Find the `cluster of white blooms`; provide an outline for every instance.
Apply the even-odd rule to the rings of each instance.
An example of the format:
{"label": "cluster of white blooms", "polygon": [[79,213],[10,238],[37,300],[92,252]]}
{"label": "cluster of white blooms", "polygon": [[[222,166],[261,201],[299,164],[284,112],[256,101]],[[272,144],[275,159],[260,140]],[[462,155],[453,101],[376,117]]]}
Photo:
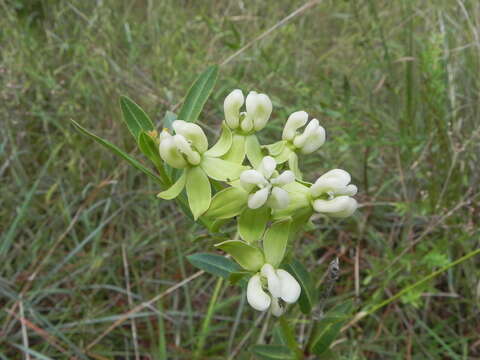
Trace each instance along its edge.
{"label": "cluster of white blooms", "polygon": [[[272,314],[278,317],[283,314],[283,308],[279,302],[279,298],[286,303],[295,303],[299,298],[301,291],[300,286],[295,278],[289,273],[282,269],[275,269],[271,264],[264,264],[259,273],[257,273],[250,278],[247,287],[247,301],[253,308],[259,311],[265,311],[271,307]],[[264,289],[264,286],[268,290],[268,294]]]}
{"label": "cluster of white blooms", "polygon": [[[224,108],[225,120],[228,126],[233,130],[240,130],[246,133],[262,130],[266,125],[270,117],[272,110],[272,103],[268,96],[264,94],[259,94],[254,91],[250,91],[245,100],[243,93],[240,89],[236,89],[227,96],[224,102]],[[246,108],[246,112],[239,112],[245,102]]]}
{"label": "cluster of white blooms", "polygon": [[[288,141],[293,145],[295,149],[299,149],[300,153],[305,154],[309,154],[314,152],[324,144],[325,140],[325,131],[323,127],[319,125],[319,121],[316,119],[312,119],[306,126],[308,119],[308,114],[304,111],[297,111],[290,115],[283,130],[282,139]],[[305,125],[303,133],[299,134],[297,130]]]}
{"label": "cluster of white blooms", "polygon": [[175,168],[181,169],[186,167],[189,165],[198,165],[201,160],[201,156],[208,148],[208,141],[206,136],[200,126],[181,120],[175,120],[172,125],[176,135],[171,135],[166,128],[160,134],[159,154],[166,163]]}
{"label": "cluster of white blooms", "polygon": [[240,176],[240,184],[249,193],[256,189],[253,193],[249,195],[248,203],[248,207],[252,209],[257,209],[265,204],[274,209],[282,209],[287,207],[289,203],[289,199],[288,192],[281,187],[295,181],[295,177],[292,171],[286,170],[280,174],[276,171],[277,163],[273,157],[265,156],[256,170],[252,169],[243,171]]}
{"label": "cluster of white blooms", "polygon": [[[205,133],[198,125],[178,119],[172,123],[174,135],[164,128],[159,137],[159,155],[164,162],[174,168],[182,169],[181,174],[169,188],[158,195],[162,199],[172,199],[178,196],[185,187],[190,208],[195,219],[203,216],[214,221],[231,219],[238,216],[237,226],[240,239],[225,241],[215,245],[230,254],[246,271],[251,273],[247,288],[247,301],[255,309],[261,311],[269,309],[276,316],[283,315],[283,303],[296,303],[302,289],[296,279],[285,270],[279,268],[284,258],[288,241],[295,230],[291,230],[305,225],[309,216],[316,212],[335,217],[348,217],[357,209],[357,202],[353,197],[357,191],[357,186],[350,184],[351,178],[346,171],[339,169],[328,171],[312,184],[302,180],[302,174],[299,167],[299,156],[313,153],[325,143],[325,131],[317,119],[310,119],[305,111],[294,112],[288,117],[280,141],[266,146],[261,146],[255,133],[265,128],[272,112],[272,103],[267,95],[251,91],[245,98],[241,90],[235,89],[224,100],[225,121],[219,141],[210,149]],[[224,182],[226,187],[212,195],[211,179]]]}

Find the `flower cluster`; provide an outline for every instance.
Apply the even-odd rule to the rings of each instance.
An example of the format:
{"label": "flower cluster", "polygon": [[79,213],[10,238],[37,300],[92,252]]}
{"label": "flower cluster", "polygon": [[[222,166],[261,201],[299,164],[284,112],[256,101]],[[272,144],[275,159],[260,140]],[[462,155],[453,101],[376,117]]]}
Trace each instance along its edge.
{"label": "flower cluster", "polygon": [[201,217],[212,231],[216,231],[231,218],[236,220],[239,238],[221,242],[215,246],[230,254],[244,270],[243,274],[249,274],[247,289],[247,301],[255,310],[264,311],[270,309],[275,316],[283,315],[285,304],[294,304],[302,293],[298,280],[282,267],[286,255],[287,243],[293,239],[295,234],[309,219],[314,212],[340,218],[352,215],[358,205],[353,197],[357,191],[356,186],[351,184],[351,177],[345,170],[331,169],[312,183],[303,180],[299,164],[300,158],[318,150],[325,142],[325,131],[317,119],[310,119],[305,111],[294,112],[288,117],[280,140],[270,145],[261,145],[255,133],[266,127],[272,112],[272,103],[267,95],[251,91],[245,98],[241,90],[235,89],[224,100],[224,120],[220,137],[211,149],[201,126],[181,120],[173,121],[171,130],[163,129],[158,140],[158,153],[167,168],[178,169],[169,188],[157,195],[164,199],[174,199],[186,189],[188,204],[195,219]]}

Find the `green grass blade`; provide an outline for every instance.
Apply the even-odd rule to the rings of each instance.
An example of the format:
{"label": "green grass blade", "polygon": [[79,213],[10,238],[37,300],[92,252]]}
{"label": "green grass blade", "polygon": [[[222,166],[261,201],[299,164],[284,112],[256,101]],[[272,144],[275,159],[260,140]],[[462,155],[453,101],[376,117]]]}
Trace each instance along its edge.
{"label": "green grass blade", "polygon": [[12,222],[8,230],[2,238],[0,245],[0,258],[6,255],[11,246],[13,240],[16,234],[17,229],[25,217],[27,213],[34,195],[35,195],[39,184],[53,160],[55,159],[57,154],[64,144],[62,143],[55,148],[52,152],[49,158],[45,164],[40,171],[33,185],[30,189],[26,195],[24,200],[16,216]]}

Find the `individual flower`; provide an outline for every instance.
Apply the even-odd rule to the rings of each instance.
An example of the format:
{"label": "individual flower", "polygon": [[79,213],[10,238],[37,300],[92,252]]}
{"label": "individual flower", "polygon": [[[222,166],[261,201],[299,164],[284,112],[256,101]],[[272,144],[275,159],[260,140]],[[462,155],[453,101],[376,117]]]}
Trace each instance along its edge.
{"label": "individual flower", "polygon": [[312,199],[312,206],[316,212],[323,213],[333,217],[347,217],[353,214],[353,213],[358,207],[357,201],[352,197],[357,193],[357,186],[350,184],[351,178],[350,174],[344,170],[340,169],[333,169],[321,176],[311,187],[309,191]]}
{"label": "individual flower", "polygon": [[279,174],[276,170],[277,163],[273,157],[265,156],[257,168],[243,171],[240,175],[240,184],[250,194],[248,197],[248,207],[251,209],[257,209],[266,204],[273,209],[282,209],[287,207],[289,203],[289,199],[288,192],[282,187],[294,181],[295,177],[292,171],[288,170]]}
{"label": "individual flower", "polygon": [[182,170],[181,174],[169,188],[159,193],[158,197],[169,200],[175,198],[186,188],[187,196],[190,208],[195,220],[209,208],[211,201],[211,187],[209,178],[220,181],[234,181],[246,167],[218,158],[220,145],[208,149],[208,140],[200,126],[181,120],[175,120],[172,124],[175,134],[170,134],[168,130],[164,128],[159,137],[159,152],[161,159],[171,167]]}
{"label": "individual flower", "polygon": [[[249,92],[246,99],[240,89],[235,89],[225,99],[224,103],[225,127],[222,132],[221,138],[225,140],[221,142],[227,145],[227,150],[222,154],[222,158],[226,160],[238,163],[242,163],[246,155],[251,163],[255,165],[260,161],[262,157],[260,144],[255,134],[266,126],[271,114],[273,106],[271,101],[267,95],[258,93],[254,91]],[[245,111],[240,111],[245,103]]]}
{"label": "individual flower", "polygon": [[253,308],[259,311],[265,311],[270,308],[274,316],[281,316],[284,310],[280,302],[280,299],[287,303],[295,303],[299,298],[301,291],[300,285],[292,275],[283,269],[276,269],[270,264],[267,263],[262,266],[261,270],[249,279],[247,287],[247,301]]}
{"label": "individual flower", "polygon": [[[304,111],[298,111],[291,114],[287,120],[282,135],[282,140],[264,147],[268,150],[270,155],[274,157],[277,163],[281,164],[288,161],[289,168],[294,172],[295,176],[298,180],[302,180],[302,174],[298,165],[299,160],[298,155],[310,154],[317,150],[325,141],[325,130],[319,123],[317,119],[313,119],[308,123],[308,114]],[[297,131],[305,125],[303,132]]]}
{"label": "individual flower", "polygon": [[[245,100],[242,91],[239,89],[234,90],[225,98],[224,105],[225,120],[228,126],[233,130],[237,130],[246,133],[256,132],[262,130],[266,125],[272,111],[272,103],[268,96],[264,94],[260,94],[254,91],[250,91]],[[246,112],[239,112],[245,102],[246,108]]]}
{"label": "individual flower", "polygon": [[166,128],[160,133],[160,139],[159,152],[162,159],[172,167],[181,169],[186,167],[189,165],[198,165],[201,160],[201,156],[208,148],[208,140],[202,129],[198,125],[181,120],[175,120],[172,125],[176,135],[171,135]]}
{"label": "individual flower", "polygon": [[[285,125],[282,135],[282,139],[292,144],[295,150],[297,150],[302,154],[309,154],[315,151],[325,143],[325,131],[323,127],[319,125],[319,121],[316,119],[312,119],[307,125],[308,115],[305,111],[297,111],[290,115]],[[305,126],[303,133],[298,133],[297,129]]]}

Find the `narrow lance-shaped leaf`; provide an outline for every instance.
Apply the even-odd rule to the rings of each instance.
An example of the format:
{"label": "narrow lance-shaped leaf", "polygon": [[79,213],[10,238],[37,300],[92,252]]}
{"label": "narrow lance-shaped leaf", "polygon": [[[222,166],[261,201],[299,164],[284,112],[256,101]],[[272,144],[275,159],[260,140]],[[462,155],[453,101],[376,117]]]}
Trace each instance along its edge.
{"label": "narrow lance-shaped leaf", "polygon": [[242,213],[238,219],[238,230],[242,238],[246,241],[251,243],[260,240],[264,232],[271,213],[270,209],[266,206],[262,206],[261,208],[255,209],[246,208]]}
{"label": "narrow lance-shaped leaf", "polygon": [[242,269],[236,263],[229,259],[223,256],[216,254],[202,253],[198,253],[187,256],[187,260],[194,266],[211,274],[227,279],[233,273],[240,271]]}
{"label": "narrow lance-shaped leaf", "polygon": [[168,189],[157,194],[157,197],[167,200],[170,200],[175,198],[181,193],[184,188],[186,184],[187,176],[187,171],[183,170],[181,175],[175,183],[169,188]]}
{"label": "narrow lance-shaped leaf", "polygon": [[232,181],[238,179],[242,171],[246,170],[249,168],[240,164],[212,157],[204,156],[200,165],[204,170],[210,178],[221,181]]}
{"label": "narrow lance-shaped leaf", "polygon": [[295,352],[290,349],[286,346],[282,345],[270,345],[261,344],[257,345],[253,345],[250,350],[258,359],[273,360],[294,360],[297,358]]}
{"label": "narrow lance-shaped leaf", "polygon": [[210,205],[211,201],[211,186],[208,178],[204,171],[199,167],[193,167],[187,170],[186,188],[188,201],[191,210],[195,220],[205,212],[206,212]]}
{"label": "narrow lance-shaped leaf", "polygon": [[248,193],[241,188],[233,187],[229,187],[222,190],[216,194],[212,199],[211,204],[208,210],[205,214],[205,216],[214,219],[226,219],[234,217],[241,213],[246,206],[248,197]]}
{"label": "narrow lance-shaped leaf", "polygon": [[150,131],[154,130],[154,126],[151,120],[141,107],[132,100],[125,96],[121,96],[120,103],[124,120],[129,130],[137,142],[139,137],[139,136],[142,131]]}
{"label": "narrow lance-shaped leaf", "polygon": [[212,157],[218,157],[222,156],[231,148],[232,142],[232,133],[224,121],[222,124],[222,131],[218,140],[214,146],[207,151],[206,151],[204,155]]}
{"label": "narrow lance-shaped leaf", "polygon": [[271,264],[275,268],[279,266],[284,257],[289,237],[289,233],[291,221],[291,219],[285,219],[272,224],[270,228],[266,232],[264,237],[263,246],[267,263]]}
{"label": "narrow lance-shaped leaf", "polygon": [[137,169],[143,172],[151,178],[160,184],[162,184],[162,179],[138,161],[120,149],[115,145],[105,140],[90,132],[73,120],[71,120],[74,126],[82,133],[88,136],[124,159]]}
{"label": "narrow lance-shaped leaf", "polygon": [[242,241],[236,240],[230,240],[214,245],[223,250],[229,254],[245,269],[251,271],[257,271],[261,268],[264,263],[264,257],[260,249],[246,243]]}
{"label": "narrow lance-shaped leaf", "polygon": [[293,276],[294,276],[299,283],[301,287],[301,293],[298,303],[299,301],[300,310],[305,314],[309,314],[316,300],[316,292],[311,279],[310,274],[301,263],[294,259],[291,263],[287,264],[284,268]]}
{"label": "narrow lance-shaped leaf", "polygon": [[259,165],[263,158],[263,154],[262,153],[260,144],[256,135],[253,134],[246,137],[245,148],[247,157],[250,162],[255,168]]}
{"label": "narrow lance-shaped leaf", "polygon": [[349,318],[352,304],[350,300],[338,305],[328,312],[325,315],[322,319],[316,323],[314,329],[312,332],[311,338],[309,345],[310,350],[317,355],[324,354],[329,348],[331,344],[336,338],[342,327]]}
{"label": "narrow lance-shaped leaf", "polygon": [[210,95],[216,82],[218,75],[218,66],[214,65],[207,68],[196,80],[193,84],[188,93],[178,115],[178,118],[190,122],[196,122],[203,108],[203,107]]}

